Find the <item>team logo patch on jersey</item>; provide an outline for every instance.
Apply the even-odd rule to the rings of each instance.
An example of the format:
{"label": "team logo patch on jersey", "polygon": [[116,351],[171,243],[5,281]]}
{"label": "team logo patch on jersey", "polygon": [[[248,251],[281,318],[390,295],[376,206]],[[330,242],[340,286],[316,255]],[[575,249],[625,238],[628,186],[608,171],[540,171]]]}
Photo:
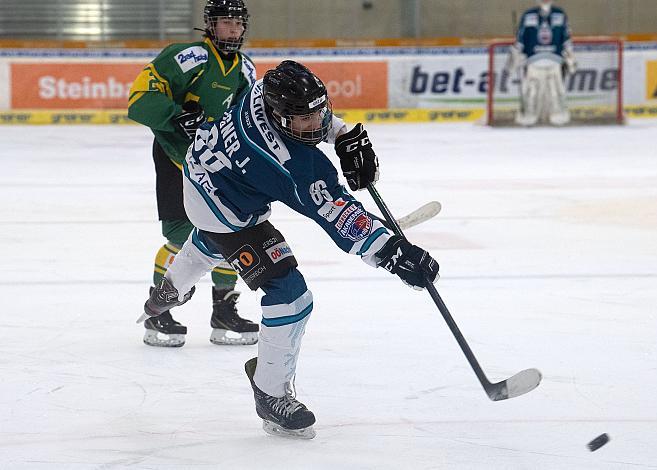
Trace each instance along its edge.
{"label": "team logo patch on jersey", "polygon": [[175,55],[175,59],[182,71],[186,72],[200,64],[208,61],[208,53],[203,47],[197,46],[193,46],[182,51]]}
{"label": "team logo patch on jersey", "polygon": [[372,225],[372,220],[366,213],[361,213],[354,218],[353,221],[348,221],[341,231],[341,235],[345,231],[345,237],[353,241],[359,241],[365,238],[369,235]]}
{"label": "team logo patch on jersey", "polygon": [[335,225],[336,229],[342,230],[345,224],[351,215],[355,218],[356,215],[363,212],[357,206],[353,205],[348,205],[343,211]]}
{"label": "team logo patch on jersey", "polygon": [[277,263],[283,259],[293,255],[292,251],[287,242],[282,242],[277,244],[266,250],[267,254],[273,263]]}
{"label": "team logo patch on jersey", "polygon": [[540,27],[538,31],[538,43],[544,45],[548,45],[552,43],[553,36],[551,27],[546,23],[548,22],[543,22]]}
{"label": "team logo patch on jersey", "polygon": [[340,198],[335,201],[331,202],[327,202],[318,210],[318,214],[329,222],[333,222],[338,216],[346,206],[346,201]]}

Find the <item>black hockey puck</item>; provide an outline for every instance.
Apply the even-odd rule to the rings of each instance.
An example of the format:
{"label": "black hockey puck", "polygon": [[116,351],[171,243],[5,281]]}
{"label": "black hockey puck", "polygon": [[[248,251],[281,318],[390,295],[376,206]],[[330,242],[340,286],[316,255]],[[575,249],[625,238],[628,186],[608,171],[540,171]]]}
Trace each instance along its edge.
{"label": "black hockey puck", "polygon": [[603,433],[588,443],[587,446],[591,452],[598,450],[598,449],[610,441],[609,434]]}

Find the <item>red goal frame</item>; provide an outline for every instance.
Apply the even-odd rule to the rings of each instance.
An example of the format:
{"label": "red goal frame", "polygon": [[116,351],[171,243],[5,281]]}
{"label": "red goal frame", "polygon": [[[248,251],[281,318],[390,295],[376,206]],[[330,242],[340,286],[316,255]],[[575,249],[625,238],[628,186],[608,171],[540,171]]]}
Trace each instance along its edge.
{"label": "red goal frame", "polygon": [[[573,40],[574,46],[592,44],[609,45],[615,45],[617,52],[618,83],[616,101],[616,111],[615,124],[624,124],[623,95],[624,80],[623,73],[623,59],[624,45],[623,41],[617,38],[578,38]],[[513,45],[516,41],[496,41],[489,44],[488,49],[488,84],[485,115],[487,125],[493,125],[493,103],[495,88],[495,49],[502,47],[508,47]]]}

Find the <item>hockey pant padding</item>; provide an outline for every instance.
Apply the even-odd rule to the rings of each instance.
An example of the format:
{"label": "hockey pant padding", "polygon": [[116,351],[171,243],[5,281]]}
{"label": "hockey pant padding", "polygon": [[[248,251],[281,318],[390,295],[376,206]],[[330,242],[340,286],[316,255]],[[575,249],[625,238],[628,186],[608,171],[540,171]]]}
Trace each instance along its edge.
{"label": "hockey pant padding", "polygon": [[179,300],[182,301],[183,296],[199,281],[202,276],[211,270],[225,262],[223,256],[210,250],[197,229],[194,229],[167,270],[166,276],[172,283],[179,293]]}
{"label": "hockey pant padding", "polygon": [[[194,227],[188,220],[166,220],[162,222],[162,232],[169,242],[161,248],[156,255],[153,281],[156,286],[166,271],[183,244],[188,238]],[[220,289],[234,289],[237,281],[237,274],[227,261],[221,261],[212,271],[212,280],[214,285]]]}
{"label": "hockey pant padding", "polygon": [[178,249],[186,241],[194,227],[190,221],[186,219],[169,219],[161,221],[161,228],[162,234],[169,242],[178,246]]}
{"label": "hockey pant padding", "polygon": [[285,276],[271,279],[260,288],[266,293],[261,302],[263,316],[259,334],[258,349],[258,362],[254,380],[258,388],[269,395],[276,397],[281,397],[285,394],[286,386],[294,377],[302,339],[308,319],[313,307],[312,293],[308,290],[302,275],[296,268],[292,268]]}
{"label": "hockey pant padding", "polygon": [[517,119],[518,123],[524,125],[534,125],[542,115],[547,115],[554,124],[566,124],[569,120],[569,115],[566,104],[565,89],[560,65],[553,62],[539,64],[532,64],[528,65],[522,84],[522,108]]}

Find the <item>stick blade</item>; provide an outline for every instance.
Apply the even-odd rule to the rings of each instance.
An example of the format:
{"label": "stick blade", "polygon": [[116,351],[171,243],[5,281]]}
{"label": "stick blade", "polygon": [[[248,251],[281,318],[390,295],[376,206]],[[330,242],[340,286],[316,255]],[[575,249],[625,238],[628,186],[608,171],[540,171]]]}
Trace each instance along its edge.
{"label": "stick blade", "polygon": [[516,397],[525,394],[538,387],[542,379],[542,375],[540,371],[532,368],[524,370],[518,373],[506,380],[493,384],[486,390],[491,401],[498,401]]}
{"label": "stick blade", "polygon": [[397,220],[397,222],[402,230],[408,229],[426,221],[437,215],[442,209],[441,203],[437,201],[430,201],[414,211],[403,217]]}

